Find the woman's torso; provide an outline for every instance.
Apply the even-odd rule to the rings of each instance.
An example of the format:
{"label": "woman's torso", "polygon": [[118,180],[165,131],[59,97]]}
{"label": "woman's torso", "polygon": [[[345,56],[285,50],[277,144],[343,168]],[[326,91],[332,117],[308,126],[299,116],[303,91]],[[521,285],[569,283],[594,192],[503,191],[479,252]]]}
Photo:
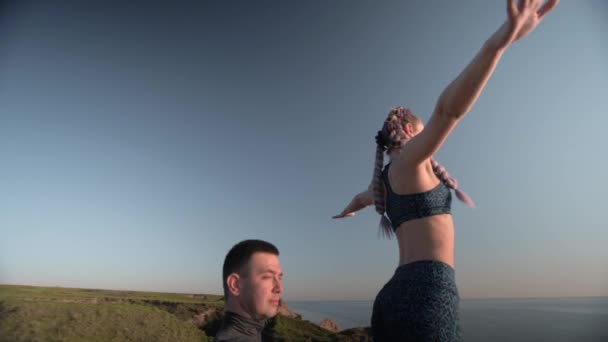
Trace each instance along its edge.
{"label": "woman's torso", "polygon": [[[421,260],[437,260],[454,267],[454,226],[451,214],[444,213],[408,220],[400,224],[395,231],[398,240],[400,256],[399,265]],[[388,168],[388,180],[390,188],[395,195],[404,195],[425,193],[434,190],[440,185],[440,180],[435,176],[429,159],[421,164],[414,166],[404,166],[405,162]],[[390,192],[386,184],[387,190],[387,205],[390,205]]]}

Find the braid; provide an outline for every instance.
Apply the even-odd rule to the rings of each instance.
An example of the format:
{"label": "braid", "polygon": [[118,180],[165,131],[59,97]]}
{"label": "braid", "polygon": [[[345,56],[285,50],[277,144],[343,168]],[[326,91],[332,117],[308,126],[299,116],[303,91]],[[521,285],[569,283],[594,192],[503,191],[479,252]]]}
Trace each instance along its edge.
{"label": "braid", "polygon": [[[375,163],[374,168],[373,185],[374,203],[376,212],[382,217],[379,226],[379,234],[390,239],[393,234],[393,231],[390,222],[385,214],[386,207],[385,198],[385,189],[382,180],[382,169],[384,162],[384,154],[385,148],[383,144],[377,143]],[[381,132],[377,133],[380,137]]]}
{"label": "braid", "polygon": [[445,185],[454,190],[456,195],[458,199],[466,204],[471,207],[475,207],[473,200],[463,191],[458,188],[457,182],[454,178],[450,176],[446,169],[434,159],[431,159],[431,163],[433,170],[435,174]]}
{"label": "braid", "polygon": [[386,237],[390,239],[394,234],[390,221],[385,214],[386,210],[386,197],[385,190],[382,178],[382,169],[384,165],[384,151],[400,147],[404,145],[407,139],[406,135],[403,129],[403,121],[406,120],[407,110],[402,107],[397,107],[391,111],[383,126],[382,130],[377,133],[376,140],[377,148],[374,168],[373,183],[374,203],[376,212],[382,217],[379,226],[379,235]]}
{"label": "braid", "polygon": [[[394,234],[390,221],[386,215],[386,196],[382,176],[382,171],[384,164],[384,153],[393,149],[402,147],[407,142],[408,138],[404,130],[405,124],[419,122],[421,120],[413,114],[409,109],[402,107],[395,107],[390,112],[381,129],[376,136],[376,152],[372,184],[373,188],[375,210],[382,217],[379,226],[379,234],[390,239]],[[457,188],[457,181],[449,175],[445,168],[432,158],[431,160],[432,168],[437,177],[447,186],[455,191],[457,198],[473,208],[475,205],[471,198],[465,193]]]}

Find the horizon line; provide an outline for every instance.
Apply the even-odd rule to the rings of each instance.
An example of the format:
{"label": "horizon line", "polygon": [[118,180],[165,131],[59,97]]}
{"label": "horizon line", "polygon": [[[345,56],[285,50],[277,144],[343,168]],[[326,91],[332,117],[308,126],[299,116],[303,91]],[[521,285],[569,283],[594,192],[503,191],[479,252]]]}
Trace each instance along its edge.
{"label": "horizon line", "polygon": [[[222,294],[191,292],[159,291],[153,290],[144,290],[120,288],[105,288],[83,287],[77,287],[54,285],[38,285],[22,284],[0,283],[0,286],[20,286],[29,287],[52,288],[58,288],[80,290],[95,290],[118,291],[124,291],[150,293],[178,294],[191,295],[204,295],[221,297],[225,296]],[[590,299],[597,298],[608,298],[608,294],[604,295],[592,295],[544,296],[505,297],[461,297],[460,300],[510,300],[517,299],[524,300],[547,299],[581,299],[586,298]],[[373,301],[373,298],[369,299],[300,299],[294,298],[290,299],[282,298],[284,301],[301,302],[364,302]]]}

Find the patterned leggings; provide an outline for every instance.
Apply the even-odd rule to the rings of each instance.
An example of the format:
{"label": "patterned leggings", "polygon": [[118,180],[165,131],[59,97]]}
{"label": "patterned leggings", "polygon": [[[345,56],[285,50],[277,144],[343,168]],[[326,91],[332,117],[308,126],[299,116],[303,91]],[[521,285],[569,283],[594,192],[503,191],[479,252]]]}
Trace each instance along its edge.
{"label": "patterned leggings", "polygon": [[374,303],[371,324],[372,332],[375,342],[390,341],[461,341],[458,312],[459,296],[455,281],[454,268],[442,262],[430,260],[409,263],[398,267],[394,275],[378,294]]}

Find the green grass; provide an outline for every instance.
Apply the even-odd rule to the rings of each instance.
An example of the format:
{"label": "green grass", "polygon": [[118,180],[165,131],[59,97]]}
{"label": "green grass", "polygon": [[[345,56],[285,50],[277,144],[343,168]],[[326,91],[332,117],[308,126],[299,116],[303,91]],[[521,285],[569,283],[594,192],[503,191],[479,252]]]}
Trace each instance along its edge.
{"label": "green grass", "polygon": [[223,296],[211,295],[192,295],[186,294],[107,290],[11,285],[0,285],[0,341],[81,341],[85,339],[89,341],[208,341],[204,332],[188,321],[201,310],[211,307],[221,308],[223,304]]}
{"label": "green grass", "polygon": [[39,300],[60,298],[66,300],[71,298],[83,300],[105,299],[108,301],[113,300],[118,301],[121,299],[135,301],[159,301],[187,303],[223,304],[223,296],[213,295],[201,295],[187,294],[134,291],[107,290],[52,287],[41,287],[17,285],[0,285],[0,300],[4,298],[19,298],[26,299],[30,298]]}
{"label": "green grass", "polygon": [[283,316],[276,316],[267,328],[271,331],[270,333],[275,340],[284,341],[310,341],[327,342],[336,340],[336,334],[332,333],[313,324],[308,321],[295,319]]}
{"label": "green grass", "polygon": [[[223,315],[223,297],[216,295],[196,295],[169,293],[50,287],[41,287],[14,285],[0,285],[0,342],[5,341],[211,341],[220,326]],[[352,329],[336,334],[323,329],[311,322],[279,315],[274,318],[265,329],[264,334],[270,336],[276,341],[366,341],[368,330],[361,328]],[[198,327],[195,318],[199,313],[211,313],[204,324]]]}
{"label": "green grass", "polygon": [[317,325],[305,320],[291,318],[279,315],[274,318],[266,328],[265,334],[271,336],[274,341],[306,342],[310,341],[321,342],[341,342],[364,341],[370,341],[371,332],[369,328],[355,328],[342,331],[338,333],[333,333],[320,327]]}
{"label": "green grass", "polygon": [[100,304],[78,303],[40,302],[29,302],[7,300],[0,302],[0,335],[4,341],[81,341],[85,339],[89,341],[207,341],[205,334],[193,325],[180,320],[166,311],[150,306],[131,304],[104,303]]}

